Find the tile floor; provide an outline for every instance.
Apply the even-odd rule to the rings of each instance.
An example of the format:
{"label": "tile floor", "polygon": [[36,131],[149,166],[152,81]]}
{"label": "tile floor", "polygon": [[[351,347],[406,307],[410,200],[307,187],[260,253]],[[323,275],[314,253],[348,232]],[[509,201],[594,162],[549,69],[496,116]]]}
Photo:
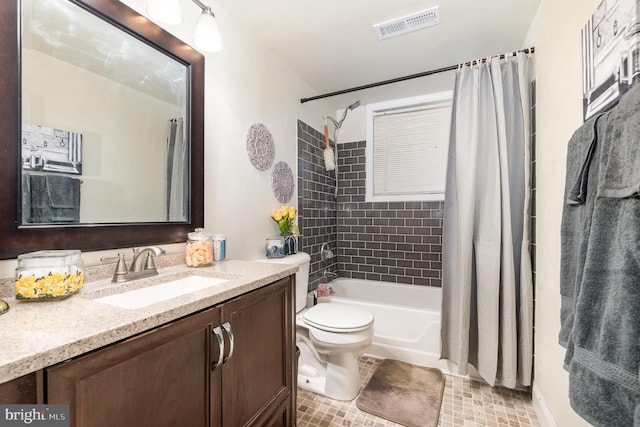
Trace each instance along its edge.
{"label": "tile floor", "polygon": [[[531,402],[530,394],[503,388],[493,388],[483,383],[452,376],[445,376],[445,387],[440,415],[438,422],[439,427],[458,426],[462,427],[477,426],[488,426],[495,427],[540,426]],[[400,425],[361,411],[356,407],[356,400],[349,402],[335,401],[298,388],[297,407],[297,426],[302,427],[328,427],[341,426],[356,427],[361,426],[388,427]],[[365,385],[375,370],[379,361],[369,357],[360,357],[360,370]]]}

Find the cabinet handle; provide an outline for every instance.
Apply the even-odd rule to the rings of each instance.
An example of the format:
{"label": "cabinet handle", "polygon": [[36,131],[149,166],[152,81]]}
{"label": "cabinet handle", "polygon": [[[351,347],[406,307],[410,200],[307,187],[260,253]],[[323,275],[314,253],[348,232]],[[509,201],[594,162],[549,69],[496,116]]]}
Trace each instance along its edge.
{"label": "cabinet handle", "polygon": [[216,337],[218,344],[219,350],[218,361],[211,361],[211,371],[215,371],[216,367],[223,363],[224,351],[224,339],[220,325],[212,329],[212,334]]}
{"label": "cabinet handle", "polygon": [[229,353],[225,358],[224,356],[223,365],[227,363],[228,360],[232,357],[234,350],[234,337],[232,332],[230,323],[229,322],[225,322],[222,326],[226,332],[229,338],[230,347],[229,352]]}

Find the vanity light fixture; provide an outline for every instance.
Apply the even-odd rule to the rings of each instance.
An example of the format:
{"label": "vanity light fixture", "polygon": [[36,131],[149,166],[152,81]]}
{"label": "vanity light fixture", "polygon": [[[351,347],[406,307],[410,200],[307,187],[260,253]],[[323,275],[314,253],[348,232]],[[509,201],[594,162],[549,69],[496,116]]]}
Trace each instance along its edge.
{"label": "vanity light fixture", "polygon": [[219,52],[222,48],[222,38],[215,16],[210,7],[205,5],[198,0],[191,0],[202,9],[202,13],[198,19],[194,31],[194,45],[200,50],[206,52]]}
{"label": "vanity light fixture", "polygon": [[[198,0],[192,0],[196,5],[202,9],[202,13],[198,19],[194,31],[194,44],[197,49],[206,52],[219,52],[222,48],[222,37],[213,12],[210,6],[204,4]],[[180,4],[180,0],[146,0],[147,8],[150,17],[155,20],[164,23],[172,25],[176,25],[182,23],[182,10]]]}

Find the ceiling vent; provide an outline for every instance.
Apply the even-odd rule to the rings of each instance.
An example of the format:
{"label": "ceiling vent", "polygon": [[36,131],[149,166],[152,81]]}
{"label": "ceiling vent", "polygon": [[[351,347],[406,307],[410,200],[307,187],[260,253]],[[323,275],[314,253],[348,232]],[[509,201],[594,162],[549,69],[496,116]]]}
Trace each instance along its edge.
{"label": "ceiling vent", "polygon": [[401,18],[374,25],[373,26],[379,39],[382,40],[435,25],[440,24],[439,6],[435,6],[435,7]]}

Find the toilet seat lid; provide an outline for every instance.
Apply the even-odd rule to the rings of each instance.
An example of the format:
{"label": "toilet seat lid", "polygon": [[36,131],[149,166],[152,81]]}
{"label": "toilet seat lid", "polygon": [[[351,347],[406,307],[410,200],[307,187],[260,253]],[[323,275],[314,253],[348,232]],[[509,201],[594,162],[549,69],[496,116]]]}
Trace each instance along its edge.
{"label": "toilet seat lid", "polygon": [[307,324],[321,330],[332,332],[355,332],[364,330],[370,327],[374,320],[373,314],[365,310],[355,307],[332,303],[320,303],[309,309],[304,313],[303,318]]}

